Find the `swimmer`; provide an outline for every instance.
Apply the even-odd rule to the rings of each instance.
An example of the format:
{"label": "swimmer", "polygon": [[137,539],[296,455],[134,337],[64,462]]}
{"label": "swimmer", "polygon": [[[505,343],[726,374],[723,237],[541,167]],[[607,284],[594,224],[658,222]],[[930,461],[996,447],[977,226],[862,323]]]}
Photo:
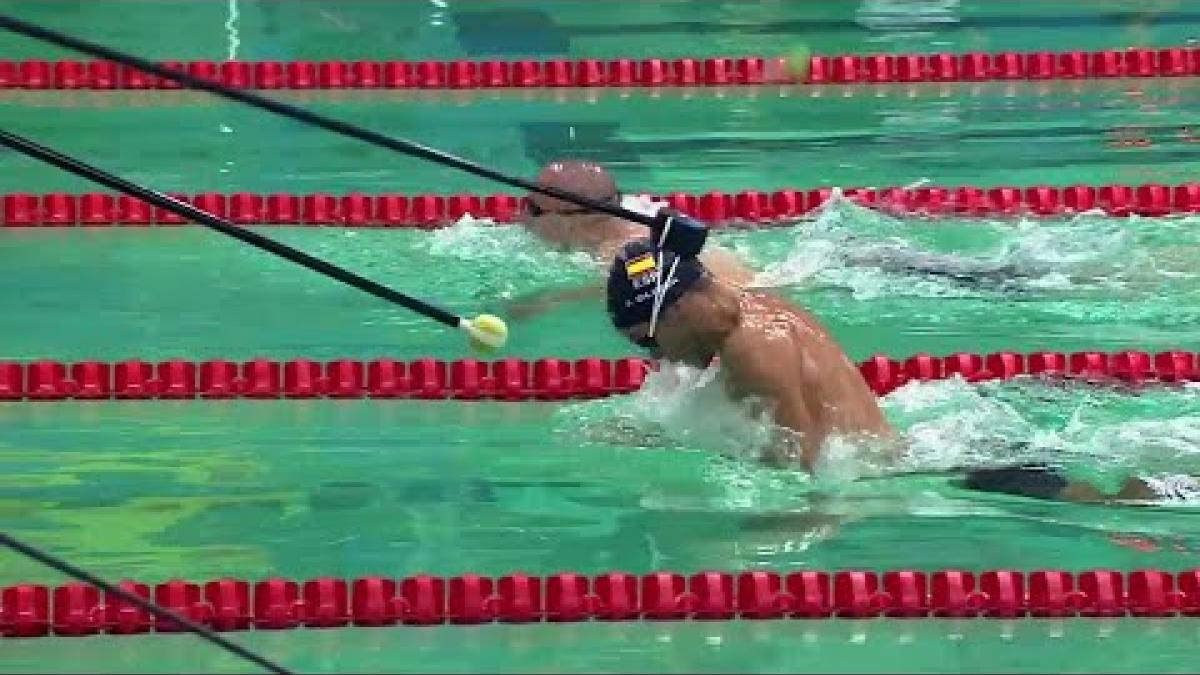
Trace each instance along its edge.
{"label": "swimmer", "polygon": [[[928,276],[967,286],[997,290],[1020,290],[1012,284],[1048,272],[1010,263],[999,263],[967,257],[921,251],[901,245],[882,244],[864,236],[849,236],[838,245],[839,254],[848,265],[875,267],[886,273],[903,276]],[[610,261],[623,244],[648,235],[645,226],[603,213],[599,213],[537,193],[530,193],[524,220],[526,229],[550,246],[566,252],[585,252],[598,261]],[[618,205],[622,204],[622,197],[614,179],[605,168],[593,162],[563,159],[551,162],[537,175],[537,184],[569,191],[596,201]],[[527,318],[564,302],[588,300],[602,296],[602,286],[597,285],[537,292],[512,302],[508,308],[513,319]],[[700,257],[701,262],[717,277],[738,287],[751,288],[755,286],[756,271],[734,252],[710,243]]]}
{"label": "swimmer", "polygon": [[1008,263],[999,263],[958,255],[926,252],[899,245],[874,244],[861,237],[851,237],[842,245],[841,254],[848,265],[876,267],[886,273],[895,275],[936,277],[970,287],[1006,288],[1015,282],[1024,281],[1050,271]]}
{"label": "swimmer", "polygon": [[968,470],[961,483],[962,487],[973,490],[1022,496],[1036,499],[1095,504],[1180,503],[1200,503],[1200,478],[1188,475],[1164,474],[1149,476],[1133,476],[1127,479],[1116,492],[1107,492],[1086,481],[1069,479],[1053,467],[1039,462],[1015,466]]}
{"label": "swimmer", "polygon": [[702,261],[656,250],[647,238],[623,244],[614,258],[607,283],[607,305],[612,324],[630,340],[656,357],[704,369],[718,358],[723,386],[730,397],[770,412],[783,434],[759,459],[774,467],[801,467],[811,472],[818,463],[823,442],[833,434],[849,438],[891,440],[893,433],[859,370],[830,335],[810,314],[767,293],[741,288],[711,273]]}
{"label": "swimmer", "polygon": [[[622,246],[633,240],[648,236],[648,230],[645,226],[604,213],[598,213],[536,192],[528,195],[529,206],[524,219],[528,230],[549,245],[562,251],[587,253],[598,262],[611,260]],[[621,205],[621,195],[611,174],[603,167],[595,163],[576,160],[558,160],[548,164],[535,179],[538,185],[562,189],[598,202]],[[603,297],[603,285],[599,283],[581,288],[550,291],[523,298],[509,306],[515,318],[526,317],[565,301],[576,301]],[[715,275],[729,283],[739,286],[748,286],[755,274],[735,253],[710,243],[699,258]]]}

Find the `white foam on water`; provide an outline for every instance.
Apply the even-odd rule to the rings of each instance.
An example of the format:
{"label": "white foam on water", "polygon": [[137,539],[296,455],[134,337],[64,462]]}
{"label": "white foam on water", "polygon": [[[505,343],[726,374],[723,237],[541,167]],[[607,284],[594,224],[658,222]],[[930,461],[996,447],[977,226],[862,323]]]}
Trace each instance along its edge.
{"label": "white foam on water", "polygon": [[506,266],[521,266],[526,273],[534,278],[556,278],[564,272],[587,269],[596,266],[593,260],[585,253],[563,253],[549,249],[535,236],[520,226],[497,226],[491,219],[477,219],[465,214],[453,225],[431,233],[426,244],[428,252],[436,257],[451,258],[466,262],[502,264]]}
{"label": "white foam on water", "polygon": [[[649,375],[643,389],[630,396],[585,404],[564,413],[564,426],[570,434],[584,430],[590,441],[665,451],[710,453],[715,459],[704,467],[705,481],[721,486],[720,507],[731,509],[794,509],[808,492],[861,492],[864,477],[874,479],[1036,462],[1064,467],[1068,474],[1117,485],[1129,475],[1200,472],[1200,390],[1181,388],[1156,394],[1163,399],[1156,414],[1124,411],[1130,395],[1110,392],[1099,399],[1082,382],[1065,391],[1060,386],[1033,382],[970,384],[960,379],[910,383],[880,400],[883,410],[901,434],[900,448],[838,437],[828,439],[813,475],[765,468],[756,459],[782,433],[758,407],[731,402],[722,391],[718,367],[701,370],[669,365]],[[1048,421],[1040,407],[1055,406],[1061,415]],[[1181,409],[1177,416],[1160,417],[1175,401]],[[1115,418],[1104,422],[1094,419],[1097,409]],[[942,500],[927,505],[934,510],[948,507]],[[1042,396],[1039,392],[1055,392],[1057,397]]]}
{"label": "white foam on water", "polygon": [[[418,243],[429,255],[486,267],[494,289],[499,284],[502,297],[511,297],[515,290],[566,282],[571,283],[593,277],[604,270],[605,263],[583,252],[565,252],[552,249],[520,224],[498,225],[490,218],[475,218],[467,213],[451,226],[434,231]],[[624,207],[652,216],[666,202],[656,202],[643,195],[624,195],[622,202]]]}
{"label": "white foam on water", "polygon": [[735,404],[727,398],[718,377],[719,366],[701,370],[675,364],[662,364],[660,369],[649,373],[642,388],[631,395],[585,404],[565,413],[567,421],[578,420],[583,423],[591,440],[638,447],[663,446],[680,450],[688,449],[708,452],[744,460],[753,460],[770,439],[774,429],[765,417],[752,411],[749,406]]}
{"label": "white foam on water", "polygon": [[[1014,221],[971,220],[973,239],[992,242],[985,250],[968,252],[938,249],[921,241],[921,235],[935,228],[952,228],[956,225],[913,218],[902,219],[853,203],[836,188],[831,197],[811,218],[792,224],[793,247],[781,256],[755,255],[752,235],[741,237],[741,250],[760,260],[761,270],[754,282],[761,287],[830,286],[843,288],[862,299],[889,296],[946,297],[974,295],[994,289],[1010,290],[1023,288],[1047,291],[1093,288],[1122,289],[1132,283],[1188,274],[1186,266],[1161,264],[1183,255],[1163,256],[1161,243],[1144,237],[1145,224],[1137,216],[1115,219],[1095,210],[1063,220],[1022,218]],[[1194,233],[1184,235],[1184,241],[1197,239]]]}
{"label": "white foam on water", "polygon": [[[1071,301],[1060,310],[1069,314],[1081,311],[1072,297],[1076,291],[1099,291],[1130,299],[1158,291],[1157,284],[1186,277],[1200,280],[1200,268],[1195,263],[1195,252],[1200,246],[1200,217],[1155,219],[1155,228],[1147,228],[1140,217],[1112,218],[1098,211],[1061,219],[931,221],[916,217],[900,218],[853,203],[835,188],[829,201],[809,218],[797,221],[782,231],[791,242],[778,242],[782,230],[716,232],[713,239],[737,250],[759,271],[753,284],[759,287],[829,287],[848,290],[854,298],[907,297],[935,298],[968,297],[1023,290]],[[492,221],[464,216],[454,226],[433,232],[418,243],[431,255],[489,267],[488,291],[508,297],[519,291],[598,278],[606,265],[581,252],[570,253],[553,250],[521,226],[496,226]],[[666,204],[639,194],[623,195],[623,206],[650,215]],[[933,243],[958,227],[960,241],[972,250],[956,250],[950,245]],[[1156,302],[1132,311],[1161,312]]]}
{"label": "white foam on water", "polygon": [[568,253],[552,250],[531,233],[519,226],[497,226],[491,219],[478,219],[465,215],[452,226],[438,230],[421,239],[417,245],[434,258],[432,265],[439,258],[466,264],[447,265],[448,270],[469,269],[477,287],[476,296],[488,300],[510,300],[533,288],[576,283],[594,277],[597,267],[596,262],[584,252]]}

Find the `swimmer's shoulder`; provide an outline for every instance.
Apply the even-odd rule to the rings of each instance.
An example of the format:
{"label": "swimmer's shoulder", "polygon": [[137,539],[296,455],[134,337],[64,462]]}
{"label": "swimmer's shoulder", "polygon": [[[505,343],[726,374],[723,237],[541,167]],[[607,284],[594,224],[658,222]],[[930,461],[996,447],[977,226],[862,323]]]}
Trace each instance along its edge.
{"label": "swimmer's shoulder", "polygon": [[[805,330],[795,331],[799,336],[815,332],[822,337],[827,337],[827,331],[817,318],[806,309],[766,291],[751,289],[744,289],[742,295],[744,316],[752,322],[767,325],[787,326]],[[787,339],[794,339],[798,335],[789,335]]]}
{"label": "swimmer's shoulder", "polygon": [[814,342],[826,343],[832,341],[832,336],[817,316],[807,309],[792,302],[765,292],[756,292],[756,301],[763,309],[762,311],[774,314],[780,322],[788,324],[791,328],[791,338],[802,344],[808,344]]}
{"label": "swimmer's shoulder", "polygon": [[777,389],[786,383],[799,365],[800,353],[796,350],[786,330],[775,329],[753,316],[743,316],[743,322],[727,338],[719,355],[722,370],[743,385],[763,393]]}

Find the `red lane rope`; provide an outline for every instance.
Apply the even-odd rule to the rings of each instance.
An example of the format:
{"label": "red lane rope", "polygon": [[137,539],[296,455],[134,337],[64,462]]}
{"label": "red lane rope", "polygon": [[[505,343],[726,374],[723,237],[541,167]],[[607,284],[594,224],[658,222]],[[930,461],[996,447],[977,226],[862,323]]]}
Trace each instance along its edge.
{"label": "red lane rope", "polygon": [[[424,575],[396,579],[375,576],[348,580],[323,576],[303,582],[277,577],[256,582],[227,578],[201,584],[175,579],[155,586],[124,580],[119,587],[219,631],[313,627],[510,623],[601,621],[867,618],[1018,617],[1139,617],[1200,616],[1200,569],[1173,574],[1152,568],[1126,572],[1098,569],[1073,573],[1059,570],[990,570],[977,572],[948,569],[935,571],[801,571],[784,575],[770,571],[631,574],[612,572],[591,577],[569,571],[544,577],[515,573],[495,578],[470,574],[446,578]],[[77,636],[179,631],[178,626],[152,618],[145,610],[86,584],[74,582],[51,588],[33,584],[12,585],[0,590],[0,629],[5,637]]]}
{"label": "red lane rope", "polygon": [[[1111,216],[1159,216],[1200,213],[1200,182],[1169,185],[1151,183],[1138,185],[998,186],[847,188],[843,194],[854,203],[900,215],[973,217],[1062,216],[1098,209]],[[271,194],[203,192],[192,195],[173,193],[168,194],[237,224],[298,225],[436,229],[453,223],[465,215],[507,223],[521,219],[525,198],[506,194],[384,194],[276,193]],[[182,217],[129,196],[96,192],[76,194],[58,192],[41,194],[10,193],[0,196],[0,227],[157,226],[186,224]],[[678,192],[648,196],[716,226],[761,226],[793,221],[821,207],[832,197],[832,188],[729,192],[713,191],[701,194]]]}
{"label": "red lane rope", "polygon": [[[786,58],[757,56],[712,58],[518,61],[328,61],[258,62],[168,61],[163,64],[233,87],[271,90],[408,88],[443,89],[578,87],[730,86],[780,83],[795,84],[856,84],[871,83],[1183,77],[1200,75],[1200,48],[1171,47],[1097,51],[838,55],[809,56],[807,74],[799,81]],[[176,89],[179,85],[142,72],[101,61],[24,61],[0,61],[0,89]]]}
{"label": "red lane rope", "polygon": [[[639,389],[653,363],[640,358],[586,358],[574,360],[547,358],[530,361],[514,358],[487,362],[470,359],[447,361],[426,358],[408,362],[386,359],[367,361],[344,359],[322,362],[306,359],[282,361],[256,359],[239,363],[226,360],[195,362],[175,359],[156,363],[131,359],[115,363],[92,361],[69,363],[47,360],[28,362],[0,361],[0,401],[231,399],[385,399],[537,401],[597,398],[630,393]],[[1151,353],[1140,351],[1063,353],[1042,351],[1033,353],[999,352],[989,354],[957,353],[942,357],[921,353],[900,362],[879,354],[859,364],[860,371],[873,391],[881,397],[910,382],[942,380],[958,376],[972,382],[1028,376],[1073,378],[1096,382],[1167,383],[1200,381],[1200,355],[1189,350]]]}

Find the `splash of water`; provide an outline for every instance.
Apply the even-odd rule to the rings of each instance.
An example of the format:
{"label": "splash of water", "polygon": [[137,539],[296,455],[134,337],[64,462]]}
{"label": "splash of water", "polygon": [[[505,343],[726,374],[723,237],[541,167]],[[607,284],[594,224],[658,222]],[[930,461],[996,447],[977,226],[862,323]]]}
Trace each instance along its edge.
{"label": "splash of water", "polygon": [[[1066,220],[973,221],[968,224],[895,218],[883,212],[855,204],[836,189],[812,220],[798,222],[791,228],[792,249],[782,253],[757,245],[756,235],[735,236],[738,249],[765,263],[754,282],[761,287],[831,286],[850,290],[855,297],[862,299],[884,296],[955,297],[1022,288],[1043,290],[1124,287],[1130,279],[1156,275],[1158,255],[1149,242],[1138,242],[1140,224],[1136,218],[1117,220],[1098,212],[1083,213]],[[971,252],[947,250],[938,245],[935,234],[970,227],[968,240],[984,250]]]}
{"label": "splash of water", "polygon": [[570,268],[585,268],[595,264],[585,253],[563,253],[551,250],[538,239],[522,227],[498,227],[491,219],[476,219],[469,215],[465,215],[452,226],[435,231],[428,237],[427,249],[430,254],[440,257],[451,258],[465,262],[529,266],[528,272],[540,277],[551,278]]}
{"label": "splash of water", "polygon": [[[857,299],[885,297],[971,297],[1021,291],[1057,294],[1096,291],[1130,297],[1157,292],[1159,284],[1188,277],[1200,283],[1194,260],[1197,218],[1156,220],[1156,228],[1146,228],[1137,216],[1118,220],[1093,211],[1062,220],[1022,219],[1016,221],[903,219],[853,203],[836,188],[827,203],[811,218],[795,222],[787,229],[714,233],[714,240],[738,251],[760,270],[754,283],[761,288],[828,287],[848,290]],[[489,274],[497,273],[490,290],[509,296],[518,290],[592,278],[604,264],[583,253],[554,251],[523,227],[495,227],[492,221],[465,216],[453,226],[431,234],[423,244],[429,254],[477,265],[490,265]],[[665,204],[643,195],[624,195],[623,206],[650,215]]]}
{"label": "splash of water", "polygon": [[596,262],[583,252],[568,253],[551,250],[541,241],[522,227],[498,227],[491,219],[478,219],[465,215],[451,227],[436,231],[419,244],[429,255],[439,258],[448,258],[464,264],[449,266],[453,268],[465,267],[486,272],[480,274],[475,296],[493,299],[511,299],[532,288],[581,283],[595,275]]}
{"label": "splash of water", "polygon": [[587,437],[589,442],[679,452],[700,452],[718,456],[705,469],[706,480],[724,485],[723,505],[728,508],[762,507],[767,503],[780,505],[810,490],[850,490],[858,479],[959,471],[1037,461],[1064,468],[1068,474],[1111,488],[1130,475],[1148,475],[1161,472],[1200,474],[1200,389],[1157,389],[1139,396],[1150,398],[1138,407],[1129,393],[1100,390],[1089,384],[1055,385],[1034,381],[969,384],[960,379],[911,383],[881,399],[882,409],[902,435],[903,454],[883,460],[878,446],[845,438],[831,437],[822,448],[822,459],[812,476],[761,468],[756,461],[763,449],[778,438],[779,431],[758,408],[730,401],[722,391],[718,367],[697,370],[681,366],[666,366],[648,376],[644,388],[632,396],[591,403],[563,412],[562,431]]}
{"label": "splash of water", "polygon": [[[562,413],[567,427],[572,433],[582,427],[585,439],[604,444],[609,443],[641,448],[666,447],[675,450],[699,450],[744,460],[753,459],[771,438],[772,428],[767,419],[754,413],[749,406],[737,405],[729,401],[718,378],[719,366],[701,370],[675,364],[663,363],[658,370],[649,373],[642,388],[629,396],[598,401]],[[705,410],[704,416],[695,415],[696,410]]]}
{"label": "splash of water", "polygon": [[[453,226],[436,231],[427,238],[426,252],[434,256],[448,258],[468,263],[496,265],[499,269],[515,269],[520,271],[520,278],[528,282],[561,281],[564,276],[575,277],[593,273],[603,267],[602,261],[597,261],[585,252],[564,252],[554,250],[525,228],[518,225],[509,227],[498,226],[493,219],[475,218],[468,214],[461,217]],[[654,215],[666,202],[656,202],[644,195],[624,195],[622,201],[623,207],[648,215]]]}
{"label": "splash of water", "polygon": [[[474,284],[476,298],[514,300],[523,294],[555,287],[583,286],[602,274],[607,261],[601,261],[582,251],[571,252],[554,250],[523,226],[498,226],[493,219],[475,218],[468,214],[463,216],[453,225],[423,237],[417,246],[429,255],[466,264],[450,266],[454,268],[467,267],[485,271]],[[655,202],[645,195],[625,195],[622,203],[626,208],[651,215],[666,203]]]}
{"label": "splash of water", "polygon": [[[436,231],[429,237],[428,252],[435,256],[452,258],[466,262],[496,262],[529,264],[536,278],[542,278],[535,273],[542,272],[557,279],[558,273],[567,270],[599,269],[597,262],[586,253],[555,251],[522,226],[498,227],[494,220],[486,218],[475,218],[467,213],[450,227]],[[660,207],[666,206],[666,202],[656,202],[644,195],[624,195],[621,206],[648,215],[654,215]]]}
{"label": "splash of water", "polygon": [[985,466],[1010,463],[1027,459],[1037,433],[1035,426],[1010,403],[986,396],[981,389],[970,385],[958,378],[928,383],[911,383],[882,398],[881,405],[886,415],[904,433],[906,452],[896,467],[900,472],[942,471],[972,466]]}

